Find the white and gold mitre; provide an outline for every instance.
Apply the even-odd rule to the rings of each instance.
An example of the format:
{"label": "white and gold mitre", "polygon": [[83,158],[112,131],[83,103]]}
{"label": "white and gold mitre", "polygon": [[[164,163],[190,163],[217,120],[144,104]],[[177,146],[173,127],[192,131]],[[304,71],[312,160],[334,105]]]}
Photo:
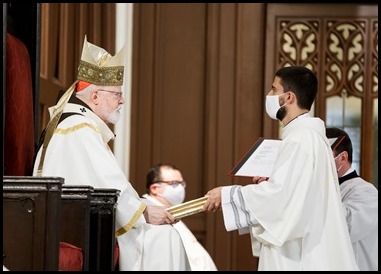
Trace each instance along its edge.
{"label": "white and gold mitre", "polygon": [[119,86],[123,85],[124,67],[124,46],[115,56],[111,56],[106,50],[91,43],[87,42],[87,38],[85,35],[84,41],[80,63],[78,68],[78,72],[77,79],[91,83],[96,85],[113,86]]}

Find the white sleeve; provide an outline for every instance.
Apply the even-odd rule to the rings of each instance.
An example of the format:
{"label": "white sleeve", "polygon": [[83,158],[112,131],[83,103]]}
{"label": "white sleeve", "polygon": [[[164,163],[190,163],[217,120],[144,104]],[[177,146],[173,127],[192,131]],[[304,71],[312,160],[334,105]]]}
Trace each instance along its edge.
{"label": "white sleeve", "polygon": [[222,208],[225,227],[227,231],[230,231],[238,229],[240,234],[244,234],[249,232],[248,228],[253,225],[258,223],[257,222],[253,214],[248,211],[243,197],[241,191],[242,186],[235,185],[231,186],[227,186],[222,188],[221,199],[221,204]]}

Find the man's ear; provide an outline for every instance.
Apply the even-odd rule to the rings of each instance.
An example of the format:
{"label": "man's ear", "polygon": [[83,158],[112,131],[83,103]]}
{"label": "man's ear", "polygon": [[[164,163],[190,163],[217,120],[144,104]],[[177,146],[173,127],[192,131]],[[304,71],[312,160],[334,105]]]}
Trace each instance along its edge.
{"label": "man's ear", "polygon": [[151,184],[149,188],[150,192],[151,193],[155,196],[157,195],[158,191],[159,190],[157,190],[159,186],[157,185],[159,184],[153,183],[155,184]]}
{"label": "man's ear", "polygon": [[344,157],[345,160],[348,161],[348,158],[349,156],[347,151],[343,151],[342,154],[341,158],[342,157]]}
{"label": "man's ear", "polygon": [[90,98],[91,102],[92,102],[96,105],[100,104],[99,103],[99,98],[97,90],[93,89],[95,90],[90,91]]}
{"label": "man's ear", "polygon": [[287,102],[291,104],[296,102],[296,94],[294,92],[290,91],[289,92],[289,96],[287,98]]}

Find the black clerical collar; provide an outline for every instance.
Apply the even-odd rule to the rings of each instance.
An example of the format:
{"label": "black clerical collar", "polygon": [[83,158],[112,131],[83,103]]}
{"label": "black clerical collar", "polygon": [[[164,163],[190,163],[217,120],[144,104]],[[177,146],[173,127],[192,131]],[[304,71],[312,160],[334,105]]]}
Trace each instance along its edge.
{"label": "black clerical collar", "polygon": [[309,111],[302,113],[298,115],[289,121],[285,126],[286,126],[291,123],[291,122],[297,118],[306,114],[310,112],[307,112]]}
{"label": "black clerical collar", "polygon": [[[83,106],[91,110],[91,108],[83,101],[76,97],[76,92],[74,89],[74,91],[70,98],[69,99],[68,103],[71,103]],[[80,113],[67,112],[63,112],[61,116],[59,122],[59,123],[66,119],[67,118],[71,116]]]}
{"label": "black clerical collar", "polygon": [[358,177],[360,176],[356,173],[356,170],[354,170],[354,171],[346,175],[339,178],[339,185],[340,185],[344,182],[351,179]]}

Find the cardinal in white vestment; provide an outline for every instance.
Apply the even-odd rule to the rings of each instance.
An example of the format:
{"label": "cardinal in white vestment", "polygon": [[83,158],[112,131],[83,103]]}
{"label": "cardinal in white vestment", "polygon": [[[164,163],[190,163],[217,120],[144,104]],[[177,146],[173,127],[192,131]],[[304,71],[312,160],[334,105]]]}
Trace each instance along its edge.
{"label": "cardinal in white vestment", "polygon": [[323,120],[309,116],[309,112],[317,93],[317,79],[314,73],[305,67],[292,66],[282,68],[276,72],[271,91],[266,97],[266,112],[270,117],[283,123],[282,140],[272,173],[269,178],[253,177],[253,184],[242,186],[237,185],[220,187],[211,190],[205,195],[209,198],[204,206],[205,211],[214,211],[221,207],[225,226],[228,231],[236,230],[250,232],[253,255],[259,257],[258,270],[310,271],[317,270],[358,270],[345,221],[335,166],[330,145],[325,135],[325,126]]}
{"label": "cardinal in white vestment", "polygon": [[[73,185],[87,185],[97,188],[110,188],[120,190],[116,211],[116,236],[120,251],[119,262],[119,270],[190,270],[189,262],[180,237],[170,224],[175,221],[172,215],[167,212],[163,207],[149,206],[142,202],[132,185],[127,179],[108,145],[109,141],[115,137],[106,123],[114,124],[118,120],[120,108],[124,102],[121,89],[123,83],[124,61],[123,49],[113,57],[105,50],[88,42],[85,37],[77,80],[66,92],[55,106],[50,109],[51,118],[45,132],[42,145],[37,154],[34,169],[34,175],[41,176],[56,176],[65,178],[64,184]],[[152,252],[160,247],[160,253]]]}

